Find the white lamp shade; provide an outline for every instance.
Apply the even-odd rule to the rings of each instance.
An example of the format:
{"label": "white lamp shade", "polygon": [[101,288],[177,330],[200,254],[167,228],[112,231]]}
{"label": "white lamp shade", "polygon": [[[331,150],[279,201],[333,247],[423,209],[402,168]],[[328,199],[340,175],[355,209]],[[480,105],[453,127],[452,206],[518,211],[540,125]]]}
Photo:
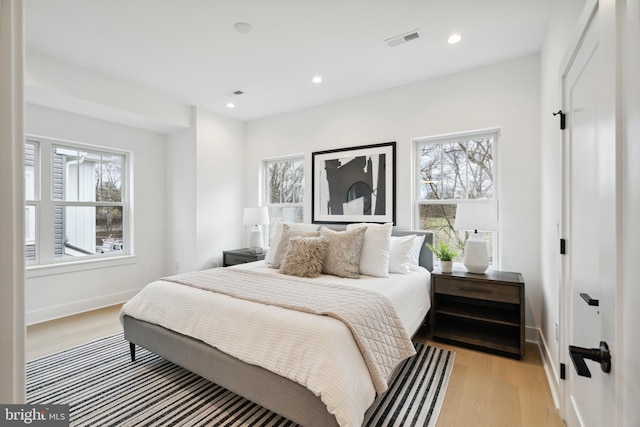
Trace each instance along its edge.
{"label": "white lamp shade", "polygon": [[243,225],[262,225],[269,223],[268,207],[244,207]]}
{"label": "white lamp shade", "polygon": [[461,230],[488,231],[493,231],[497,230],[497,207],[495,201],[479,201],[470,203],[462,203],[457,205],[455,221],[455,230]]}

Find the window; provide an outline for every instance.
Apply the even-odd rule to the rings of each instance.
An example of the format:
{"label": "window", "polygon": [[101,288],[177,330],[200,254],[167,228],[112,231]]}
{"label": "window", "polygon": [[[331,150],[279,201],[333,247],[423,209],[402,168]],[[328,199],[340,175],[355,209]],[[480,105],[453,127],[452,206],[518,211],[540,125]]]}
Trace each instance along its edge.
{"label": "window", "polygon": [[37,185],[39,182],[39,177],[37,176],[39,160],[37,156],[38,150],[38,144],[34,141],[27,141],[25,144],[25,154],[24,152],[25,163],[25,259],[28,264],[36,262],[36,251],[37,229],[36,225],[37,217],[37,209],[39,197],[39,188]]}
{"label": "window", "polygon": [[293,156],[289,157],[276,159],[268,159],[263,161],[264,179],[264,187],[263,192],[265,204],[269,209],[270,221],[279,220],[285,222],[303,222],[304,186],[304,156]]}
{"label": "window", "polygon": [[[455,261],[462,261],[462,255],[469,233],[454,230],[456,209],[459,204],[475,202],[479,200],[493,200],[497,204],[496,189],[496,161],[495,156],[499,130],[484,131],[415,140],[416,157],[417,161],[416,206],[417,228],[432,231],[436,242],[445,241],[457,249],[460,255]],[[484,233],[489,247],[490,264],[492,264],[496,253],[494,233]]]}
{"label": "window", "polygon": [[38,138],[28,140],[25,144],[26,225],[25,229],[26,263],[41,265],[90,257],[98,258],[113,255],[130,254],[128,226],[127,154],[111,150]]}

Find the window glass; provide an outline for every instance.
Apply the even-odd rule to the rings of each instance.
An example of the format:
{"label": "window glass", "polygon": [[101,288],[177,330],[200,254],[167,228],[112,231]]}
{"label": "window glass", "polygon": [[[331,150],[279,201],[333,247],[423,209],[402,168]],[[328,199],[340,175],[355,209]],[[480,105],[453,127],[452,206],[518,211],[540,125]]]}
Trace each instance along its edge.
{"label": "window glass", "polygon": [[[457,206],[464,203],[473,203],[473,200],[495,200],[495,155],[498,131],[474,134],[420,139],[416,141],[417,173],[416,194],[417,228],[434,232],[434,242],[445,241],[456,249],[460,255],[453,261],[462,261],[463,252],[469,232],[455,230],[455,218]],[[492,265],[495,254],[494,246],[495,232],[488,232],[483,234],[488,243],[490,261]]]}
{"label": "window glass", "polygon": [[28,263],[32,263],[36,261],[36,206],[25,206],[25,259]]}
{"label": "window glass", "polygon": [[273,222],[273,219],[277,219],[282,222],[297,223],[301,223],[304,221],[303,214],[303,207],[297,206],[288,207],[286,206],[270,206],[269,209],[269,213],[270,221]]}
{"label": "window glass", "polygon": [[[48,264],[54,262],[67,261],[82,257],[95,257],[130,253],[127,246],[127,214],[129,205],[125,188],[127,154],[85,147],[81,144],[69,145],[43,138],[36,141],[27,141],[25,148],[26,224],[25,230],[26,258],[29,264]],[[49,176],[39,176],[38,161],[39,157],[51,159],[51,172]],[[52,246],[39,244],[41,235],[53,236]],[[39,187],[46,190],[44,199],[36,201]],[[52,212],[53,217],[41,218],[38,212]]]}
{"label": "window glass", "polygon": [[267,167],[267,204],[290,204],[303,203],[304,195],[304,163],[303,159],[288,159],[290,160],[270,161],[266,161]]}
{"label": "window glass", "polygon": [[25,144],[25,151],[24,155],[25,161],[24,169],[25,173],[25,199],[28,201],[35,201],[37,194],[37,170],[36,143],[28,141]]}
{"label": "window glass", "polygon": [[[273,159],[267,159],[263,161],[264,182],[263,191],[263,199],[269,210],[269,216],[271,224],[277,220],[282,222],[299,223],[304,221],[304,156],[292,156],[292,157]],[[273,228],[269,227],[267,235],[272,237]]]}
{"label": "window glass", "polygon": [[102,154],[100,157],[100,162],[96,164],[96,178],[97,180],[96,195],[96,201],[117,202],[122,202],[122,173],[123,155],[112,155]]}
{"label": "window glass", "polygon": [[418,151],[420,175],[420,199],[435,200],[487,199],[493,199],[493,151],[494,143],[493,138],[483,138],[476,140],[465,140],[453,142],[435,143],[426,143],[419,146]]}
{"label": "window glass", "polygon": [[269,209],[270,221],[279,220],[285,222],[302,222],[304,213],[303,203],[304,203],[304,157],[292,157],[290,158],[264,161],[265,177],[265,183],[264,192],[266,205]]}
{"label": "window glass", "polygon": [[124,248],[123,241],[122,206],[105,207],[83,206],[63,206],[60,213],[64,219],[63,226],[64,243],[61,250],[56,253],[56,258],[71,258],[97,254],[122,253]]}
{"label": "window glass", "polygon": [[36,142],[32,141],[26,141],[24,147],[25,197],[25,260],[27,264],[31,264],[36,261],[37,251],[36,252],[37,230],[36,224],[37,218],[37,200],[39,199],[38,176],[39,172],[38,165],[38,147]]}

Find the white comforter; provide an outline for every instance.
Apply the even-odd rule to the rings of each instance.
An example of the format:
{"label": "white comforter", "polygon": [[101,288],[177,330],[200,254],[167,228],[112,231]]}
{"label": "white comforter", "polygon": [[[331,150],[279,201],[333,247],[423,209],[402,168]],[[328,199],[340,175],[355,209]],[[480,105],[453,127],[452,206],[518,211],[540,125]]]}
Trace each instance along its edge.
{"label": "white comforter", "polygon": [[[343,323],[335,319],[238,299],[219,294],[160,280],[150,284],[124,306],[121,313],[165,327],[172,330],[201,340],[242,361],[262,367],[303,385],[320,397],[341,426],[361,426],[365,412],[375,398],[375,390],[368,370],[350,331]],[[322,275],[318,280],[369,289],[383,294],[391,301],[408,333],[412,335],[419,327],[430,306],[429,293],[429,272],[420,267],[410,274],[391,274],[388,279],[363,276],[358,280]],[[230,268],[254,269],[278,275],[278,270],[270,269],[262,261]]]}

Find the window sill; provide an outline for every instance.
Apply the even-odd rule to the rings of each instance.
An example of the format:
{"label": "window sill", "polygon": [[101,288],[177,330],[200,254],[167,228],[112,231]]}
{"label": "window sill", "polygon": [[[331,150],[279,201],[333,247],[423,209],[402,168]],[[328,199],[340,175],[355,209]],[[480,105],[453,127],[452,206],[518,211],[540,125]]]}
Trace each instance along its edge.
{"label": "window sill", "polygon": [[134,255],[121,256],[87,260],[59,263],[44,265],[35,265],[26,267],[25,278],[31,278],[70,273],[74,272],[115,267],[126,265],[135,264],[138,257]]}

